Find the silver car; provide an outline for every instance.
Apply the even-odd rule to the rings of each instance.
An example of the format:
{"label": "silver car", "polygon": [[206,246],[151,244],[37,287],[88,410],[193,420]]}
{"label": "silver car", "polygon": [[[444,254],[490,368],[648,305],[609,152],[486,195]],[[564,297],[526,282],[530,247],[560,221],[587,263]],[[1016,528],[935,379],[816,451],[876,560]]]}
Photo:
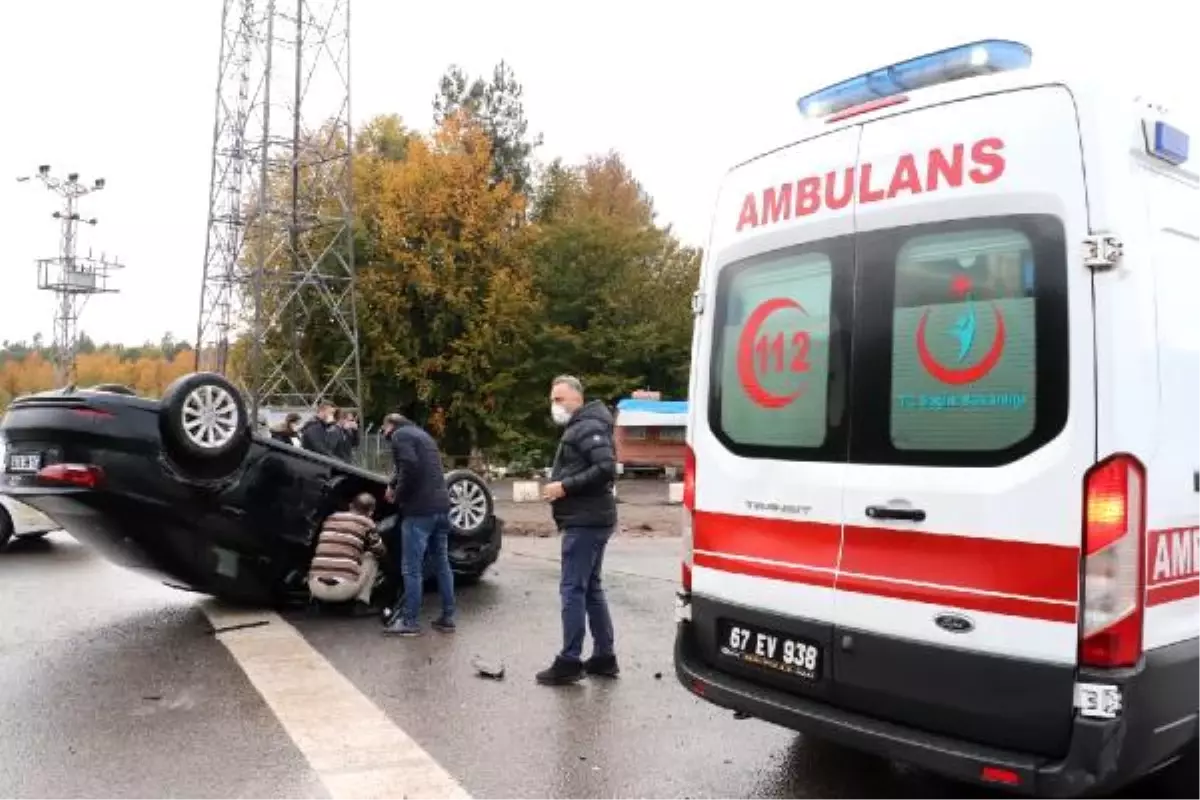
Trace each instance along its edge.
{"label": "silver car", "polygon": [[3,551],[13,538],[39,538],[61,528],[40,512],[7,496],[0,495],[0,551]]}

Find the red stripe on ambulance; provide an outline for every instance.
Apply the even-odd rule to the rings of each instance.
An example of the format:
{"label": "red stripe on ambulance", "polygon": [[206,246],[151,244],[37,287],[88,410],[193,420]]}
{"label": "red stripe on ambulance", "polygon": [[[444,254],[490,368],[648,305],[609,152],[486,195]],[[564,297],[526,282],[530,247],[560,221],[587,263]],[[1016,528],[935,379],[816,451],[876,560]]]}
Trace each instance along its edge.
{"label": "red stripe on ambulance", "polygon": [[902,600],[1046,621],[1072,623],[1077,621],[1077,604],[1046,600],[981,594],[965,589],[956,589],[952,587],[899,583],[883,578],[839,573],[836,582],[836,590]]}
{"label": "red stripe on ambulance", "polygon": [[768,187],[759,192],[746,194],[737,222],[737,232],[814,214],[824,207],[833,210],[845,209],[856,196],[859,204],[868,204],[894,198],[904,193],[914,195],[962,186],[967,181],[980,186],[999,179],[1005,171],[1006,161],[1002,154],[1004,141],[995,137],[987,137],[968,146],[959,142],[947,150],[934,149],[919,157],[915,154],[901,155],[889,175],[872,163],[865,163]]}
{"label": "red stripe on ambulance", "polygon": [[694,519],[695,565],[721,571],[878,596],[1058,622],[1075,622],[1078,597],[1079,549],[1074,547],[889,529],[846,526],[832,524],[757,518],[710,512],[696,512]]}
{"label": "red stripe on ambulance", "polygon": [[841,540],[840,526],[832,524],[760,518],[712,512],[696,512],[693,521],[694,550],[706,551],[832,571],[836,568]]}
{"label": "red stripe on ambulance", "polygon": [[835,574],[833,570],[822,570],[795,564],[748,560],[744,557],[728,557],[717,553],[696,551],[693,557],[693,565],[723,572],[739,574],[791,583],[802,584],[833,589]]}
{"label": "red stripe on ambulance", "polygon": [[1078,600],[1079,572],[1079,548],[1037,543],[847,525],[844,530],[843,556],[839,568],[840,573],[874,576],[1039,599],[1074,602]]}

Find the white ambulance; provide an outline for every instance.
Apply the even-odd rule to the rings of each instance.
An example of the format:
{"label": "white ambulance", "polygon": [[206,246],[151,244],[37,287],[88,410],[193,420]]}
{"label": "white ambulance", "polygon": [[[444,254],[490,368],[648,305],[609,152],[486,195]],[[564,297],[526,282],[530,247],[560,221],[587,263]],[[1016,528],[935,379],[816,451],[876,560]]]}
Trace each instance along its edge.
{"label": "white ambulance", "polygon": [[959,778],[1031,794],[1064,796],[1109,789],[1185,757],[1194,766],[1197,744],[1200,533],[1200,183],[1186,133],[1160,107],[1113,97],[1038,70],[1027,46],[987,40],[886,67],[801,99],[811,129],[802,139],[733,168],[723,183],[697,295],[685,488],[685,544],[675,657],[678,678],[693,693],[719,706]]}

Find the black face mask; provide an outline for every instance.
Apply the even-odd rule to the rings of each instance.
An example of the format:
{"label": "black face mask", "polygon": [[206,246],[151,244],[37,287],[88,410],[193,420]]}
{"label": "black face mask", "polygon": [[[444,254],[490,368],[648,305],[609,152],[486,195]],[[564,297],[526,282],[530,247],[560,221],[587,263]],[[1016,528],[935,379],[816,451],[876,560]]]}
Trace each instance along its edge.
{"label": "black face mask", "polygon": [[382,433],[382,435],[385,440],[389,440],[392,436],[393,432],[392,430],[388,430]]}

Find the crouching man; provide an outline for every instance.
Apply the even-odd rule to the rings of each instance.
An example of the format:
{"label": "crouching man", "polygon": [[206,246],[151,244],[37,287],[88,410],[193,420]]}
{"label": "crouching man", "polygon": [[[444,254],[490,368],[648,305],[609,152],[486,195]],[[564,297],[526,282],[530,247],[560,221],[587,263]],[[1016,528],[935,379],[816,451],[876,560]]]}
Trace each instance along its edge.
{"label": "crouching man", "polygon": [[342,603],[357,599],[356,612],[365,613],[370,612],[370,599],[381,561],[387,554],[372,517],[377,503],[370,494],[362,493],[353,500],[348,511],[333,513],[325,520],[310,569],[308,581],[310,592],[315,599],[329,603]]}

